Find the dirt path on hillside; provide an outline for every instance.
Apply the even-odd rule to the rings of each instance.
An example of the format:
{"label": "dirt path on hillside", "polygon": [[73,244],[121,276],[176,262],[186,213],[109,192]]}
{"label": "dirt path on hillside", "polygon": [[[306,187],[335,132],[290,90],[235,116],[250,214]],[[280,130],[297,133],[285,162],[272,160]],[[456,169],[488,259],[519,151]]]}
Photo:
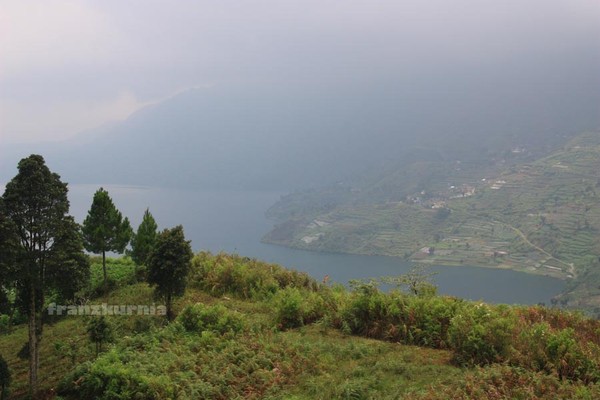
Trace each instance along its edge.
{"label": "dirt path on hillside", "polygon": [[538,246],[531,242],[521,230],[509,224],[497,220],[493,222],[495,222],[509,228],[518,234],[526,244],[527,244],[538,251],[546,255],[552,259],[557,261],[567,267],[567,272],[571,274],[574,278],[576,275],[574,265],[571,263],[567,263],[557,258],[542,248]]}

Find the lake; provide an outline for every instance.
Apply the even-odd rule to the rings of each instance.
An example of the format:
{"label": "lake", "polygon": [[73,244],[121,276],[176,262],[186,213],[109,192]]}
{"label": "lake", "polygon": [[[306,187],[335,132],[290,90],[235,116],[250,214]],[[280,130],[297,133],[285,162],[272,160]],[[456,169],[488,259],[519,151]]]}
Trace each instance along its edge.
{"label": "lake", "polygon": [[[234,252],[244,256],[253,257],[303,271],[320,280],[327,274],[333,282],[345,283],[352,279],[386,276],[402,274],[410,270],[411,263],[393,257],[353,255],[311,252],[261,243],[260,239],[272,227],[272,222],[264,218],[265,211],[280,198],[281,193],[242,191],[199,191],[107,185],[102,185],[109,192],[118,209],[131,220],[134,230],[140,224],[145,208],[149,208],[161,229],[181,224],[195,252],[202,250]],[[564,287],[565,283],[558,279],[507,270],[460,266],[444,267],[435,265],[431,270],[437,273],[434,279],[440,293],[495,303],[524,304],[549,303],[552,296],[558,294]],[[72,214],[81,224],[91,204],[93,195],[100,185],[69,185],[69,195]]]}

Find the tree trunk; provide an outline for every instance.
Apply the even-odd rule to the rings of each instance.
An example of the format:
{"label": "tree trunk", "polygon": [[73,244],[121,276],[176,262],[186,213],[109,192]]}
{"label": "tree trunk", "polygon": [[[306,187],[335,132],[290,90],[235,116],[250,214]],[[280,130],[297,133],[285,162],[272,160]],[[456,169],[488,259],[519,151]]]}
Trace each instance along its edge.
{"label": "tree trunk", "polygon": [[41,314],[38,318],[36,311],[36,319],[35,317],[37,330],[35,333],[35,339],[37,342],[35,345],[35,364],[36,378],[38,372],[40,368],[40,343],[42,340],[42,328],[43,330],[42,323],[42,316]]}
{"label": "tree trunk", "polygon": [[166,297],[167,318],[168,321],[172,321],[173,318],[171,306],[171,294],[168,294]]}
{"label": "tree trunk", "polygon": [[[37,385],[37,378],[39,370],[40,361],[39,360],[39,355],[40,343],[42,338],[42,334],[40,330],[39,329],[36,333],[36,345],[34,351],[34,357],[36,376],[36,387]],[[41,320],[41,315],[40,318]]]}
{"label": "tree trunk", "polygon": [[37,374],[38,370],[37,367],[37,347],[38,343],[37,334],[36,309],[35,292],[34,284],[30,283],[29,326],[29,392],[31,399],[34,396],[37,384]]}
{"label": "tree trunk", "polygon": [[43,305],[45,301],[44,291],[39,291],[39,297],[36,301],[41,304],[41,308],[38,314],[37,309],[35,313],[36,317],[36,339],[37,343],[35,347],[35,361],[36,377],[39,370],[40,360],[39,362],[39,356],[40,344],[43,337]]}
{"label": "tree trunk", "polygon": [[104,286],[103,284],[104,289],[105,297],[106,295],[108,299],[108,288],[107,277],[106,262],[105,251],[103,251],[102,254],[102,264],[103,268]]}
{"label": "tree trunk", "polygon": [[13,322],[14,322],[14,318],[16,307],[16,301],[13,301],[10,306],[9,317],[7,331],[8,335],[9,334],[12,332]]}

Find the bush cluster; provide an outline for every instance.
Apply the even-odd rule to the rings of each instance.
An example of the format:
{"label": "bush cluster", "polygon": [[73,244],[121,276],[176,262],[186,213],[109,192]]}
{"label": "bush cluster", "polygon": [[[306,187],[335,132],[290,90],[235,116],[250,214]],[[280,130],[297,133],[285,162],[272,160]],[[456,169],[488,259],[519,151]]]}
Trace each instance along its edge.
{"label": "bush cluster", "polygon": [[462,307],[461,311],[452,318],[448,332],[449,345],[455,352],[455,361],[461,365],[469,366],[490,364],[496,362],[502,362],[510,358],[512,337],[515,328],[514,317],[507,307],[492,307],[484,303]]}
{"label": "bush cluster", "polygon": [[264,299],[269,298],[279,290],[288,287],[302,288],[309,290],[317,290],[319,286],[315,280],[305,273],[289,270],[275,264],[270,264],[253,259],[221,253],[213,256],[210,252],[200,252],[193,259],[189,279],[191,285],[206,291],[216,296],[228,294],[244,299]]}
{"label": "bush cluster", "polygon": [[385,293],[380,290],[375,282],[357,284],[340,304],[337,318],[332,318],[335,326],[352,334],[402,343],[453,350],[455,364],[470,367],[501,363],[554,375],[559,378],[587,383],[600,381],[600,330],[597,322],[576,314],[539,307],[513,307],[470,302],[450,297],[435,296],[428,292],[413,294],[396,291]]}
{"label": "bush cluster", "polygon": [[127,399],[228,399],[241,398],[254,399],[265,398],[294,383],[303,372],[315,367],[305,348],[281,337],[268,335],[224,337],[204,330],[201,335],[185,335],[181,324],[172,324],[152,334],[143,334],[128,338],[92,362],[82,363],[63,378],[56,392],[65,398],[110,400]]}
{"label": "bush cluster", "polygon": [[228,309],[222,305],[209,306],[199,303],[187,306],[182,310],[177,319],[188,332],[193,332],[200,333],[206,331],[220,334],[231,333],[237,333],[241,331],[244,326],[242,318],[240,314],[234,311]]}
{"label": "bush cluster", "polygon": [[528,370],[523,368],[504,365],[494,365],[484,368],[478,368],[468,373],[465,379],[458,380],[453,383],[432,388],[426,393],[413,397],[422,400],[459,400],[482,399],[493,399],[552,400],[557,399],[590,400],[600,398],[600,386],[595,384],[587,385],[582,382],[574,382],[562,380],[557,376]]}
{"label": "bush cluster", "polygon": [[323,298],[319,293],[300,289],[293,287],[288,287],[277,292],[272,300],[272,305],[275,310],[275,319],[277,326],[281,329],[295,328],[318,321],[325,315],[325,302]]}
{"label": "bush cluster", "polygon": [[375,281],[363,284],[356,284],[353,293],[348,294],[348,298],[340,308],[339,327],[353,334],[404,343],[440,348],[448,348],[448,330],[452,319],[463,302],[454,298],[429,295],[413,295],[398,291],[387,293],[380,291]]}
{"label": "bush cluster", "polygon": [[[113,258],[106,258],[107,274],[107,287],[110,292],[119,287],[136,283],[138,280],[136,276],[136,264],[128,257]],[[88,287],[84,291],[84,296],[93,298],[100,297],[104,294],[104,284],[101,257],[95,256],[90,257],[90,258],[90,281]]]}
{"label": "bush cluster", "polygon": [[[513,307],[472,302],[448,296],[437,296],[430,286],[413,282],[405,291],[393,290],[386,293],[379,289],[379,281],[354,282],[351,292],[344,288],[319,285],[294,272],[283,274],[283,268],[233,256],[202,253],[195,258],[196,282],[213,294],[234,294],[244,298],[250,297],[263,299],[272,310],[275,323],[279,329],[295,328],[321,320],[346,333],[406,344],[452,350],[454,363],[469,367],[502,363],[555,375],[561,379],[596,383],[600,378],[600,331],[597,324],[579,315],[537,307]],[[194,323],[187,321],[193,308],[187,308],[182,313],[181,320],[188,330],[199,330]],[[274,276],[289,277],[281,284]]]}

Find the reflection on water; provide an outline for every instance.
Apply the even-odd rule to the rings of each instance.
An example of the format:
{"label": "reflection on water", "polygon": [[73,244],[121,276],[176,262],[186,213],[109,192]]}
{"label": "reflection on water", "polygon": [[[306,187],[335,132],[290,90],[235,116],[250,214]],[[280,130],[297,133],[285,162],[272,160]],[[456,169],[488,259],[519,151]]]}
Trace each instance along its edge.
{"label": "reflection on water", "polygon": [[[307,272],[319,280],[328,274],[332,281],[346,283],[352,279],[396,275],[408,272],[411,264],[397,258],[378,256],[366,256],[309,252],[260,243],[260,237],[270,229],[271,223],[263,216],[266,209],[278,199],[281,194],[272,192],[230,191],[192,191],[146,187],[105,185],[116,205],[131,220],[134,230],[141,221],[145,209],[149,207],[160,229],[182,224],[195,251],[203,250],[235,252],[245,256],[257,258]],[[562,290],[564,282],[550,277],[536,276],[513,271],[471,267],[432,267],[436,273],[435,280],[441,293],[491,302],[531,304],[541,302],[549,303],[550,298]],[[71,185],[69,193],[72,213],[78,222],[82,222],[91,204],[93,194],[101,185]]]}

